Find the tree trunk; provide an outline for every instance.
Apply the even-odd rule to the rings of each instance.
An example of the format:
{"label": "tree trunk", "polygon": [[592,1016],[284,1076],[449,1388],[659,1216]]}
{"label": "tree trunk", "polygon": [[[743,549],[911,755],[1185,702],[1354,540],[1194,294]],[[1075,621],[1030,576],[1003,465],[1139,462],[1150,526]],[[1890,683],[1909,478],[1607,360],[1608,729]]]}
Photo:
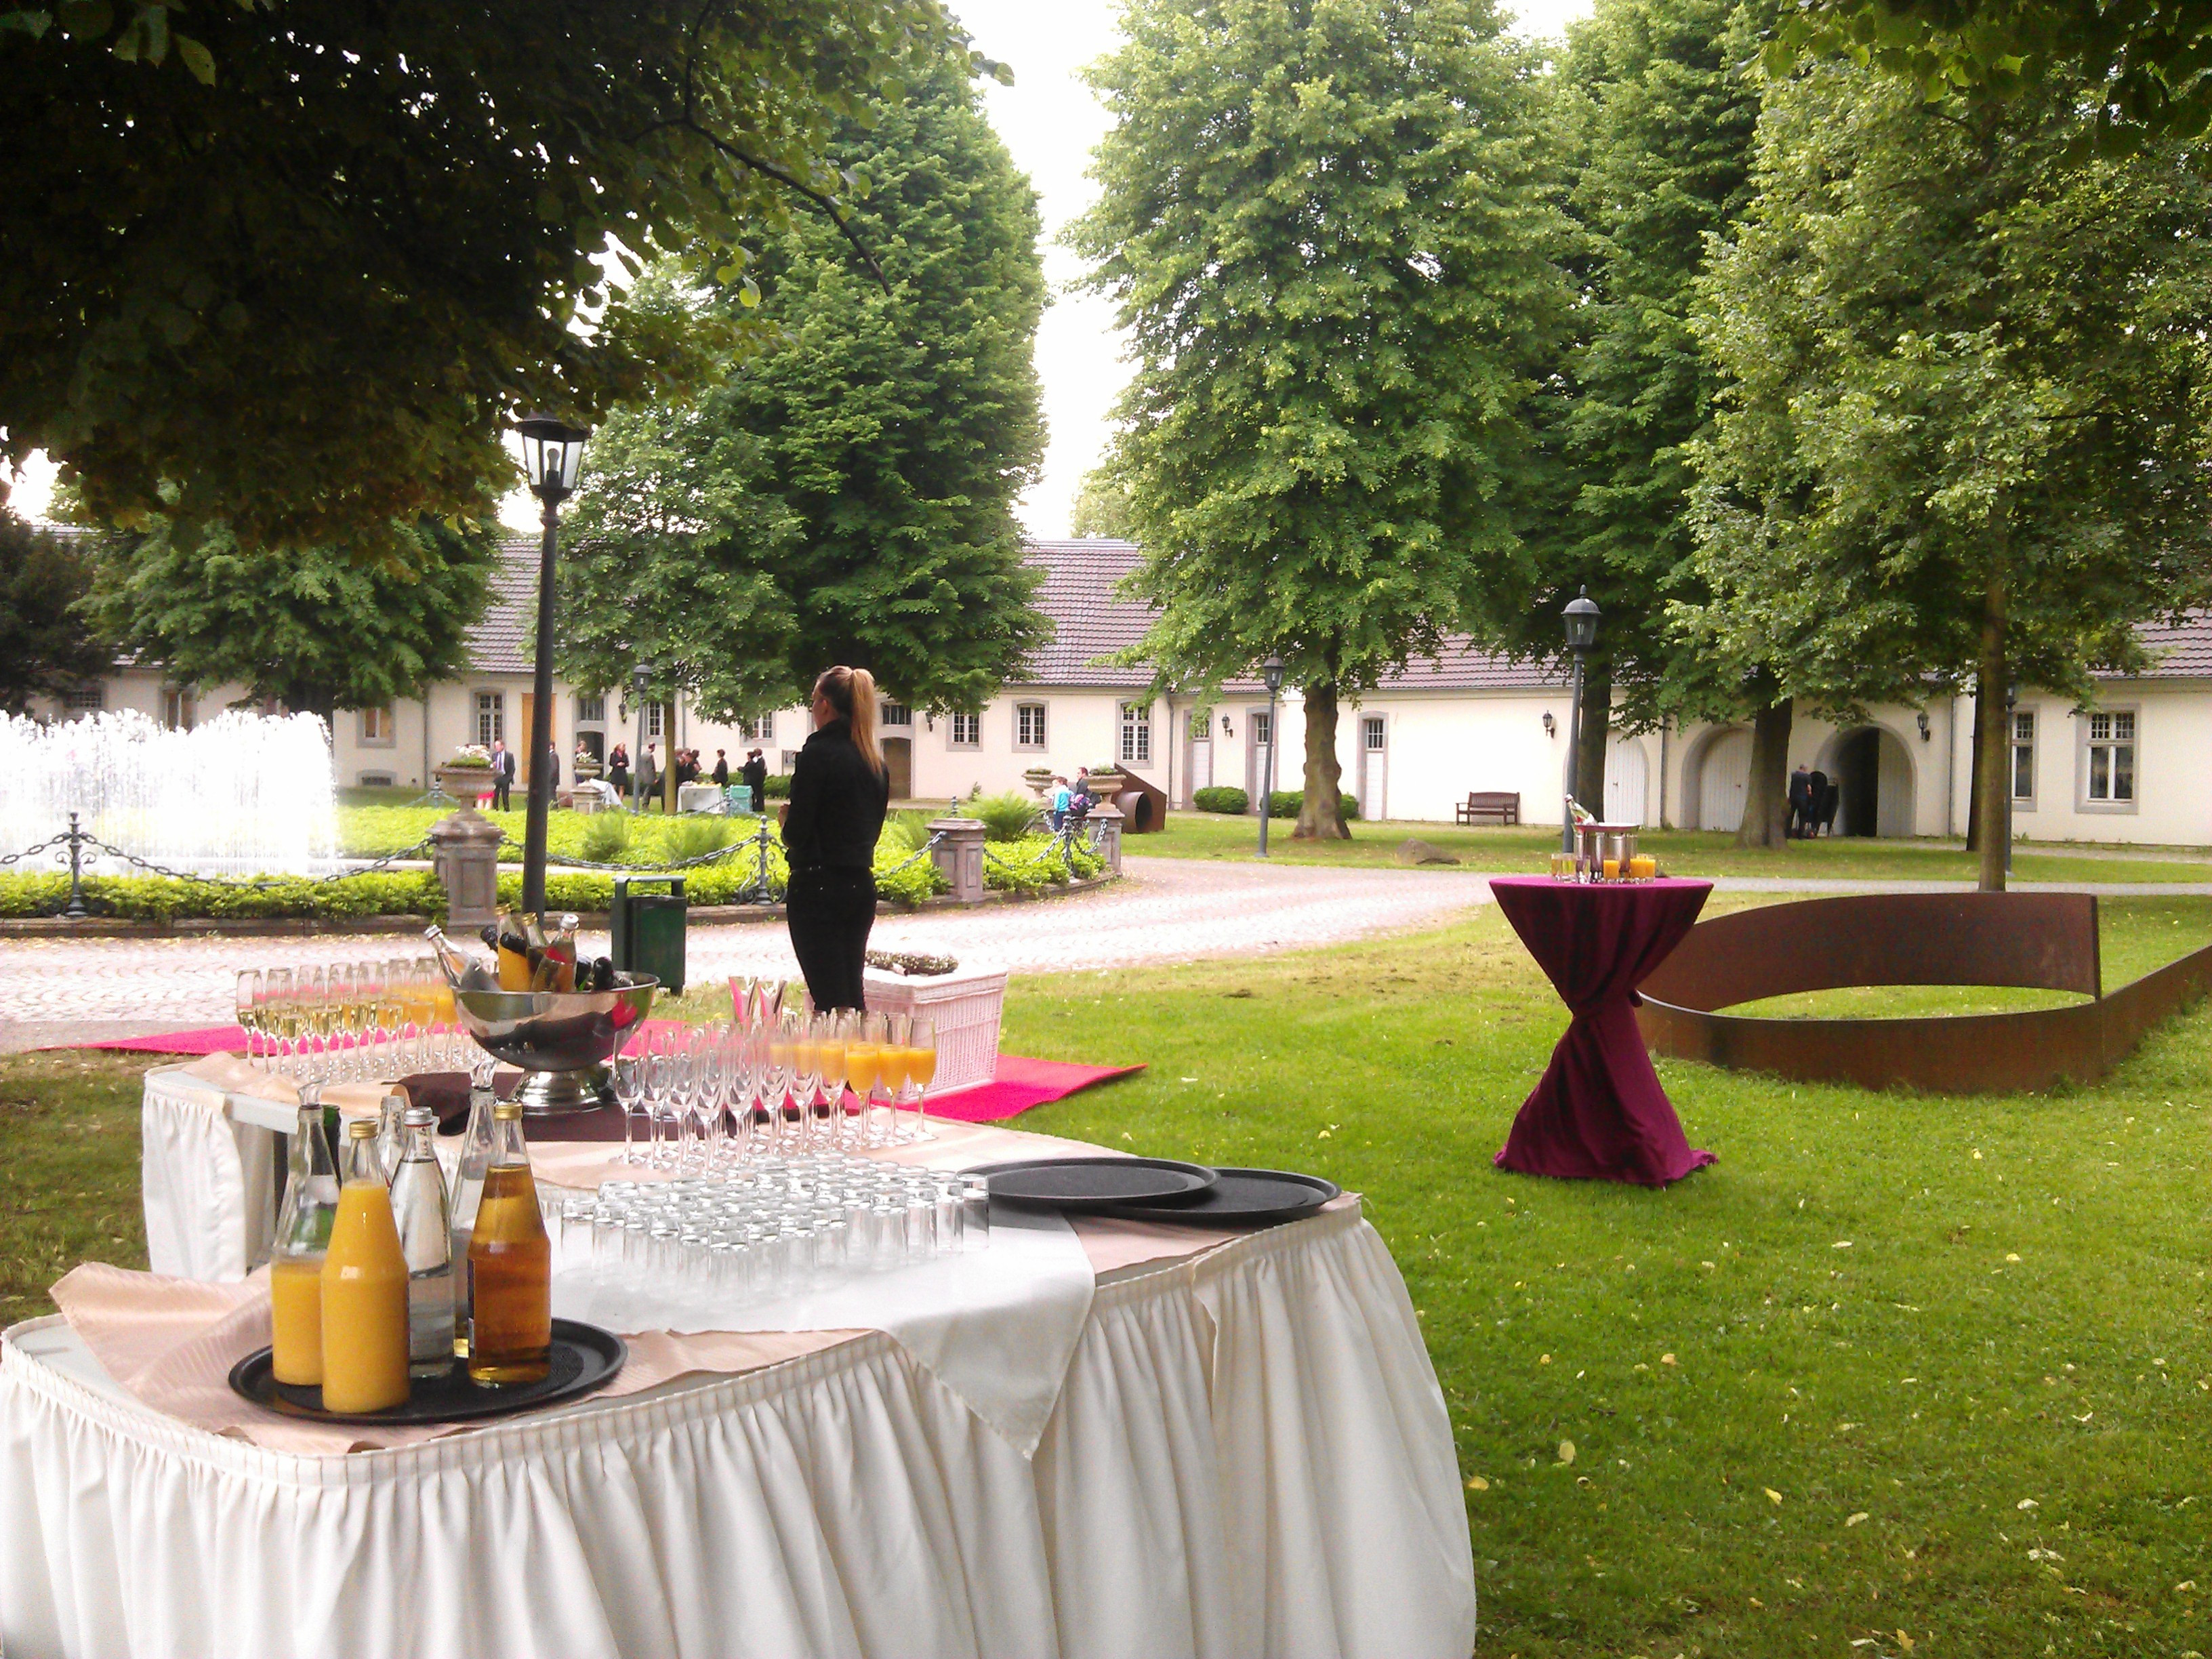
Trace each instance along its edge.
{"label": "tree trunk", "polygon": [[1738,848],[1784,848],[1786,844],[1790,811],[1788,748],[1794,720],[1794,702],[1790,697],[1778,696],[1755,713],[1745,805],[1735,842]]}
{"label": "tree trunk", "polygon": [[1578,749],[1574,759],[1572,795],[1601,822],[1607,819],[1604,799],[1611,711],[1611,665],[1609,655],[1593,653],[1586,659],[1578,732]]}
{"label": "tree trunk", "polygon": [[1970,766],[1970,796],[1968,806],[1966,850],[1971,853],[1978,852],[1981,844],[1978,821],[1982,788],[1983,750],[1985,739],[1985,730],[1983,720],[1984,699],[1977,696],[1972,732]]}
{"label": "tree trunk", "polygon": [[1974,807],[1978,842],[1978,890],[1988,893],[2006,890],[2009,793],[2007,774],[2008,745],[2003,731],[2004,709],[2009,679],[2006,634],[2006,594],[2002,575],[1992,575],[1986,592],[1977,678],[1977,728],[1980,741],[1974,767],[1979,795]]}
{"label": "tree trunk", "polygon": [[1334,682],[1321,682],[1304,686],[1304,761],[1301,809],[1293,832],[1293,840],[1350,839],[1350,832],[1341,813],[1340,768],[1337,755],[1338,693]]}
{"label": "tree trunk", "polygon": [[677,812],[678,793],[675,756],[676,704],[672,700],[664,703],[663,726],[665,735],[663,747],[664,760],[661,780],[665,814],[672,816]]}

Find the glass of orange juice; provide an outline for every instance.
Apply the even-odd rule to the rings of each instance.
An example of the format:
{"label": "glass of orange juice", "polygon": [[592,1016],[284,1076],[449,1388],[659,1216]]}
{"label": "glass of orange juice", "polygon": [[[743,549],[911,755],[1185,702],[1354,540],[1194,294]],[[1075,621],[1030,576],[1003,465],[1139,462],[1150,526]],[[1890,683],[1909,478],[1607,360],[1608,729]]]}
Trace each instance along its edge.
{"label": "glass of orange juice", "polygon": [[934,1138],[928,1126],[927,1106],[927,1094],[937,1068],[937,1042],[933,1018],[918,1013],[911,1020],[905,1049],[907,1078],[915,1092],[915,1119],[912,1127],[914,1139],[927,1139]]}

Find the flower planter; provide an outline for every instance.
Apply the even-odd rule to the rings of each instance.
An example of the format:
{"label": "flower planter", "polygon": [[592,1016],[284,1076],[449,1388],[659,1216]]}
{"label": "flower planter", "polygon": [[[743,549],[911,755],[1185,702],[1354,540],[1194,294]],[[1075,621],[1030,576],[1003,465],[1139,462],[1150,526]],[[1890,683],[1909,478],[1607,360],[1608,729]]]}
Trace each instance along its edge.
{"label": "flower planter", "polygon": [[1024,783],[1036,793],[1041,796],[1051,787],[1055,775],[1048,768],[1035,767],[1025,769],[1022,775]]}
{"label": "flower planter", "polygon": [[440,766],[434,770],[439,787],[447,794],[465,804],[471,805],[493,788],[493,771],[488,767],[473,768]]}
{"label": "flower planter", "polygon": [[1101,802],[1110,802],[1127,787],[1127,775],[1118,770],[1109,771],[1092,771],[1088,775],[1088,786],[1092,795]]}
{"label": "flower planter", "polygon": [[937,1070],[927,1093],[933,1097],[994,1079],[1007,970],[965,965],[948,975],[925,976],[900,975],[870,968],[864,972],[864,989],[870,1012],[921,1014],[934,1019],[939,1054]]}

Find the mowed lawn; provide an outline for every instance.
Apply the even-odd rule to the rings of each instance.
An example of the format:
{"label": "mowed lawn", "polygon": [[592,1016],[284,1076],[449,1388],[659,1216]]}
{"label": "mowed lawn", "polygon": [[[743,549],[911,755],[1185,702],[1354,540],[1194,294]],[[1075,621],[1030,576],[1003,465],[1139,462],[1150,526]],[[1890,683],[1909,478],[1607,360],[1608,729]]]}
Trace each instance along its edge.
{"label": "mowed lawn", "polygon": [[[1148,1063],[1145,1074],[1028,1114],[1017,1125],[1157,1154],[1317,1170],[1358,1190],[1404,1272],[1450,1407],[1474,1540],[1485,1656],[2172,1656],[2212,1652],[2212,1350],[2205,1249],[2212,1208],[2212,1010],[2171,1024],[2105,1085],[2045,1097],[1926,1098],[1790,1085],[1681,1064],[1660,1068],[1697,1144],[1720,1163],[1663,1192],[1499,1176],[1489,1162],[1565,1018],[1501,919],[1488,911],[1451,930],[1293,956],[1160,970],[1027,977],[1010,994],[1006,1046],[1046,1057]],[[0,1061],[0,1149],[16,1189],[0,1235],[6,1317],[45,1311],[42,1286],[81,1256],[143,1263],[136,1200],[136,1078],[143,1062],[64,1055]],[[2113,979],[2212,939],[2212,901],[2108,904],[2104,951]]]}
{"label": "mowed lawn", "polygon": [[[1730,834],[1660,830],[1641,835],[1640,849],[1655,853],[1671,873],[1792,880],[1853,879],[1973,881],[1978,860],[1951,842],[1835,836],[1790,843],[1781,849],[1738,849]],[[1458,866],[1429,866],[1441,876],[1455,872],[1542,873],[1559,837],[1557,828],[1469,828],[1418,822],[1353,823],[1351,841],[1300,842],[1291,837],[1291,823],[1276,819],[1270,825],[1270,857],[1276,862],[1360,866],[1395,865],[1407,840],[1419,839],[1462,860]],[[2014,874],[2020,881],[2081,883],[2212,883],[2212,860],[2197,849],[2157,849],[2160,857],[2108,856],[2119,849],[2025,842],[2016,845]],[[1126,837],[1125,848],[1131,855],[1238,860],[1256,856],[1257,817],[1173,811],[1161,833]]]}

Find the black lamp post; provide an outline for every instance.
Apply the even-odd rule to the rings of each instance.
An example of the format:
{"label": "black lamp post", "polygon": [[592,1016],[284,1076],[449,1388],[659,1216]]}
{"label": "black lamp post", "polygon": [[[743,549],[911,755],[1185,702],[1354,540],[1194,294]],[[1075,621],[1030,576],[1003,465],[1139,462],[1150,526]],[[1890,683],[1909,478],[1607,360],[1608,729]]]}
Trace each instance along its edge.
{"label": "black lamp post", "polygon": [[641,811],[643,797],[642,762],[647,739],[647,702],[653,674],[651,665],[641,659],[634,667],[631,677],[632,699],[635,709],[637,732],[630,768],[632,811]]}
{"label": "black lamp post", "polygon": [[1279,744],[1277,700],[1285,675],[1285,665],[1279,655],[1271,654],[1262,665],[1262,678],[1269,695],[1267,752],[1263,769],[1258,851],[1260,857],[1268,857],[1268,835],[1271,804],[1275,771],[1275,757]]}
{"label": "black lamp post", "polygon": [[2018,694],[2018,684],[2008,683],[2006,697],[2004,789],[2004,872],[2008,880],[2013,872],[2014,808],[2016,789],[2014,772],[2015,715]]}
{"label": "black lamp post", "polygon": [[516,422],[529,487],[543,503],[541,556],[533,681],[533,707],[529,738],[529,775],[521,908],[526,915],[544,913],[548,826],[554,774],[547,762],[552,745],[552,659],[557,514],[559,506],[575,489],[586,431],[548,416],[534,413]]}
{"label": "black lamp post", "polygon": [[1568,784],[1564,793],[1562,851],[1570,854],[1575,851],[1573,809],[1574,790],[1578,785],[1579,742],[1585,655],[1595,641],[1601,613],[1598,605],[1588,597],[1586,586],[1563,611],[1567,643],[1574,657],[1567,769]]}

